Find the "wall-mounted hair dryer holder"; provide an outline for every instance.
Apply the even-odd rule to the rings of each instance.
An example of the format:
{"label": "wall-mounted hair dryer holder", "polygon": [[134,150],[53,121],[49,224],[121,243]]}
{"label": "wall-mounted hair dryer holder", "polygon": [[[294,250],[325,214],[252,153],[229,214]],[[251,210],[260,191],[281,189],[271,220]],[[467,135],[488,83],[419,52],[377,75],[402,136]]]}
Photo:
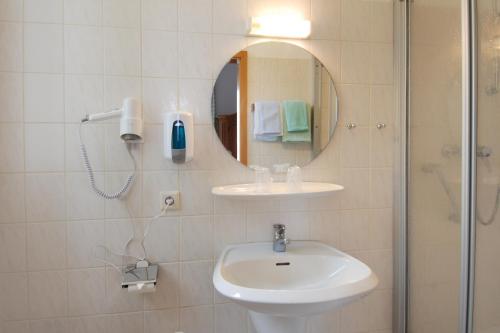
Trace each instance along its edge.
{"label": "wall-mounted hair dryer holder", "polygon": [[128,289],[129,292],[146,293],[155,291],[155,287],[157,283],[158,265],[154,264],[150,264],[144,260],[135,264],[129,265],[123,269],[122,273],[123,277],[123,281],[121,285],[123,289]]}

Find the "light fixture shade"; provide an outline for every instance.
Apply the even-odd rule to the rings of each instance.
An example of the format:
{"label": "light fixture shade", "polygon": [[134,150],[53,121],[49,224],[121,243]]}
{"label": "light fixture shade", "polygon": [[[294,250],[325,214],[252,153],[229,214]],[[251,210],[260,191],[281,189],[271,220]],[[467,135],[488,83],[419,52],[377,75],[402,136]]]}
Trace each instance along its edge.
{"label": "light fixture shade", "polygon": [[302,18],[293,16],[282,16],[265,16],[251,17],[249,21],[249,36],[261,36],[283,38],[288,38],[305,39],[309,37],[311,33],[311,22]]}

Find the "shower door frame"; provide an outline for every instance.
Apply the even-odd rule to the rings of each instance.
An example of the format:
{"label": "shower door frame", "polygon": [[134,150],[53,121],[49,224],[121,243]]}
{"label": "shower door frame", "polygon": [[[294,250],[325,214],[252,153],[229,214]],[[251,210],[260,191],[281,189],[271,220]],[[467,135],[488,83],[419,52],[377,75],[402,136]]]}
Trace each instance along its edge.
{"label": "shower door frame", "polygon": [[[476,177],[477,111],[477,33],[476,12],[477,0],[461,0],[462,70],[462,111],[461,212],[461,251],[459,333],[473,333],[473,328],[475,247],[476,205]],[[408,331],[409,308],[408,233],[409,175],[410,129],[410,36],[411,0],[399,0],[394,3],[395,50],[396,110],[396,138],[394,184],[394,270],[395,280],[393,304],[393,332],[404,333]]]}

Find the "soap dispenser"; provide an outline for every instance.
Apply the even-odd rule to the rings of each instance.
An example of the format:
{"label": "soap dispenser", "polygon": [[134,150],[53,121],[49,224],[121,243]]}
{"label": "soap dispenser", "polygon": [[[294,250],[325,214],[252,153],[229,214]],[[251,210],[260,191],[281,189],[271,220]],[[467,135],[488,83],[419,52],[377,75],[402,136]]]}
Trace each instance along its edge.
{"label": "soap dispenser", "polygon": [[164,117],[164,154],[166,158],[171,159],[174,163],[179,164],[185,163],[192,160],[194,152],[194,140],[193,115],[188,112],[173,112],[169,113],[166,113]]}

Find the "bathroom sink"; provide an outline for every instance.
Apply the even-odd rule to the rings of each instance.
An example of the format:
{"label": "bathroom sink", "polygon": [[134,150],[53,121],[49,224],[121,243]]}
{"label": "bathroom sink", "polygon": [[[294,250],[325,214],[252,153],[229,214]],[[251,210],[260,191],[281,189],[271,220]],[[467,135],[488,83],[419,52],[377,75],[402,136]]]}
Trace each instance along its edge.
{"label": "bathroom sink", "polygon": [[[286,252],[273,252],[272,243],[253,243],[229,246],[222,253],[215,268],[213,280],[215,288],[224,296],[248,309],[258,332],[302,332],[302,328],[305,324],[303,317],[343,306],[366,295],[376,287],[378,279],[369,267],[360,261],[332,247],[314,241],[295,241],[288,245]],[[294,316],[297,320],[291,320]]]}
{"label": "bathroom sink", "polygon": [[222,186],[212,188],[212,194],[224,197],[246,199],[261,199],[300,197],[320,197],[330,195],[338,191],[342,191],[344,187],[340,185],[328,183],[310,182],[303,182],[296,186],[290,186],[289,184],[281,182],[274,182],[266,185],[258,184],[241,184]]}

